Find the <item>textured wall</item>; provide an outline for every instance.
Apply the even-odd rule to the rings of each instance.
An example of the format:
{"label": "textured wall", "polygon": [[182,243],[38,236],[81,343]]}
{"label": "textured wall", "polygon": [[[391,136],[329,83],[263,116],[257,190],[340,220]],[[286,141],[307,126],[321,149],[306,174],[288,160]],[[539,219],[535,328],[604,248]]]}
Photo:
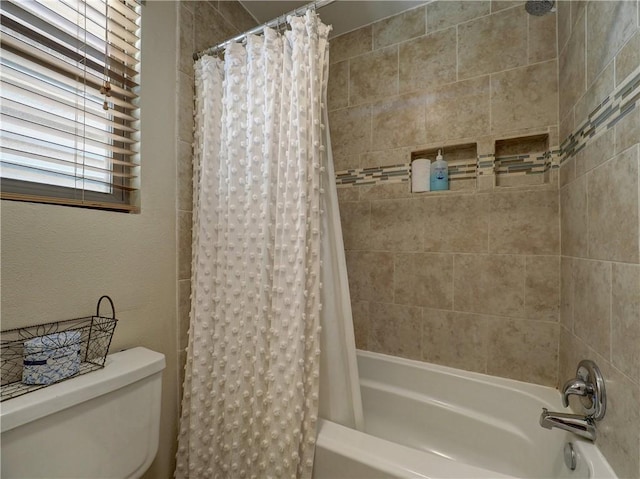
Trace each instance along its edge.
{"label": "textured wall", "polygon": [[[339,187],[339,196],[357,341],[360,348],[548,385],[557,384],[559,325],[559,206],[556,169],[545,177],[547,183],[536,186],[494,187],[494,177],[474,179],[471,188],[455,192],[412,194],[407,183]],[[338,37],[332,41],[329,94],[330,122],[335,166],[338,171],[409,163],[411,151],[464,143],[477,143],[477,155],[494,156],[494,140],[542,133],[549,135],[549,148],[558,147],[556,24],[555,14],[535,18],[526,14],[522,2],[438,1]]]}
{"label": "textured wall", "polygon": [[585,357],[595,360],[604,374],[609,402],[605,419],[599,425],[599,446],[620,477],[640,478],[640,290],[639,185],[640,104],[637,100],[640,88],[630,89],[625,85],[640,81],[640,24],[637,1],[595,2],[563,2],[558,5],[558,19],[561,139],[564,148],[573,153],[565,155],[560,169],[561,229],[561,289],[560,382],[574,376],[577,362]]}

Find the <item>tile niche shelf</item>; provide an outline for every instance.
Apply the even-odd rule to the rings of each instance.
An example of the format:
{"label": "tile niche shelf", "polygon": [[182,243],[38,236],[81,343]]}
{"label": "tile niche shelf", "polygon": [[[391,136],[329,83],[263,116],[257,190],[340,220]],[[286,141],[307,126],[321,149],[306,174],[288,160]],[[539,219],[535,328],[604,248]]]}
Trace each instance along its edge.
{"label": "tile niche shelf", "polygon": [[472,190],[476,188],[477,163],[477,143],[466,143],[468,144],[453,145],[427,149],[416,151],[411,153],[411,161],[417,159],[426,158],[434,162],[439,149],[441,149],[443,157],[448,164],[449,178],[449,191]]}
{"label": "tile niche shelf", "polygon": [[496,187],[508,187],[521,186],[542,185],[549,182],[549,170],[551,158],[549,151],[549,134],[544,134],[535,135],[495,141],[495,161],[494,166]]}

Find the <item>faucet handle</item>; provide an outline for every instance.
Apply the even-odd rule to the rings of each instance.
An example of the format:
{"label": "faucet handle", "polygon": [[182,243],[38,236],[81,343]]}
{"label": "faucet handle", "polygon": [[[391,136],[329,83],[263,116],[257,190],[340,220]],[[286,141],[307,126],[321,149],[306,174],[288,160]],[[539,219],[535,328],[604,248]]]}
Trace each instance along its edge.
{"label": "faucet handle", "polygon": [[568,380],[564,385],[562,391],[562,402],[565,408],[569,406],[569,395],[576,395],[581,397],[581,403],[585,410],[587,416],[595,420],[599,420],[604,417],[606,410],[606,403],[605,382],[599,369],[593,361],[589,360],[581,360],[578,366],[575,378]]}
{"label": "faucet handle", "polygon": [[578,378],[574,378],[567,381],[564,385],[562,389],[562,401],[564,408],[569,407],[569,395],[575,395],[583,397],[589,396],[593,394],[593,385],[584,381],[584,380]]}

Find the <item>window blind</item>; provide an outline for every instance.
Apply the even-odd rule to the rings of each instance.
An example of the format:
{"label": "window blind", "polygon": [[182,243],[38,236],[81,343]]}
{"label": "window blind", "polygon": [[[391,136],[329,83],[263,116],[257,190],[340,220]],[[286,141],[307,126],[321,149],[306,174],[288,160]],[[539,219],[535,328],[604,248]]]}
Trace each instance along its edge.
{"label": "window blind", "polygon": [[0,8],[1,80],[0,167],[3,199],[31,201],[136,212],[139,169],[138,159],[138,84],[140,53],[140,5],[134,0],[2,0]]}

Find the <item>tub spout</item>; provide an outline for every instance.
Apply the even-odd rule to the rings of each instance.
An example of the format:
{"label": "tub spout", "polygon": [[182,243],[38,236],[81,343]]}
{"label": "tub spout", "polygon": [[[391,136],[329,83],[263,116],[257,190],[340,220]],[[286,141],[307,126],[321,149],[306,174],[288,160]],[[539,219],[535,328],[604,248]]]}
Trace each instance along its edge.
{"label": "tub spout", "polygon": [[575,434],[595,442],[596,436],[596,429],[594,421],[591,417],[565,413],[555,412],[550,412],[544,407],[540,417],[540,425],[545,428],[550,429],[555,427]]}

